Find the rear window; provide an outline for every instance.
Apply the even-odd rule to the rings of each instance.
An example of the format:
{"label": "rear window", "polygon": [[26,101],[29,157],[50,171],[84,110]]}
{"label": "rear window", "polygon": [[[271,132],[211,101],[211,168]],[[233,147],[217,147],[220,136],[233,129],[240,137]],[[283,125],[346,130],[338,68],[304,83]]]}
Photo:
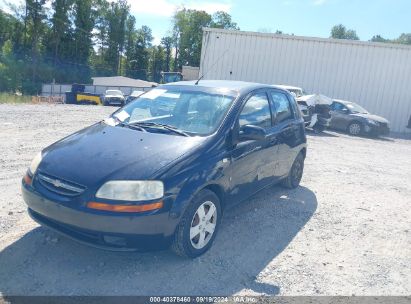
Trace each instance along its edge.
{"label": "rear window", "polygon": [[272,91],[271,94],[275,109],[276,117],[275,121],[277,124],[287,120],[293,118],[293,114],[291,106],[289,101],[286,95],[282,93],[278,92]]}

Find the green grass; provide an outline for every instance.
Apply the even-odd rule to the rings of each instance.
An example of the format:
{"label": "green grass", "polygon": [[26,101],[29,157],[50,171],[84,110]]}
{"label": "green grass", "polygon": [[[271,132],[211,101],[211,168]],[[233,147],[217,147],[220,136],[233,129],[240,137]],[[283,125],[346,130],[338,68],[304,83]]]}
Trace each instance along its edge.
{"label": "green grass", "polygon": [[32,101],[31,96],[27,96],[25,95],[19,96],[14,94],[4,93],[0,93],[0,104],[5,103],[31,103]]}

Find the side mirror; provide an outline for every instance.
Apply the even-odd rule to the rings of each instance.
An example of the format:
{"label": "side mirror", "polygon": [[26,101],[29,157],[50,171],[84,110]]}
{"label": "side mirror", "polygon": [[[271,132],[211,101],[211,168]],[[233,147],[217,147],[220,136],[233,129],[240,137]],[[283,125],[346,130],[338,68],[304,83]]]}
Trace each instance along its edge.
{"label": "side mirror", "polygon": [[252,125],[245,125],[240,128],[239,136],[238,138],[240,142],[243,141],[254,140],[258,141],[260,140],[264,140],[266,136],[266,133],[264,129],[260,127]]}

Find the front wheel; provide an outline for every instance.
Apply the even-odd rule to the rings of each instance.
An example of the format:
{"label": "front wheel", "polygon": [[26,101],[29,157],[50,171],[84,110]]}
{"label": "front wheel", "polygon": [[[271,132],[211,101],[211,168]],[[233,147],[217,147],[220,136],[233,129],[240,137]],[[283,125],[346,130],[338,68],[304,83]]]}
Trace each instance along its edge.
{"label": "front wheel", "polygon": [[219,199],[215,193],[206,189],[197,194],[184,214],[182,219],[176,230],[171,248],[176,254],[184,257],[195,258],[205,253],[211,246],[217,233],[221,219],[221,207]]}
{"label": "front wheel", "polygon": [[324,131],[325,129],[325,127],[324,126],[317,123],[317,124],[314,125],[313,128],[314,133],[318,134]]}
{"label": "front wheel", "polygon": [[352,122],[348,127],[348,132],[350,135],[357,136],[361,134],[362,132],[362,125],[358,122]]}
{"label": "front wheel", "polygon": [[302,178],[304,166],[304,155],[300,152],[296,158],[294,162],[286,179],[283,180],[282,185],[283,186],[290,189],[293,189],[298,187]]}

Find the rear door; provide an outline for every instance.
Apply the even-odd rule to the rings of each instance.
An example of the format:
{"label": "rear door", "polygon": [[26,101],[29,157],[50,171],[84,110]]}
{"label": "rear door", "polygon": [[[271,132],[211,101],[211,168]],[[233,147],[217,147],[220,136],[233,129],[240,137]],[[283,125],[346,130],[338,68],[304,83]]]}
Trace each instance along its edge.
{"label": "rear door", "polygon": [[274,112],[274,127],[273,131],[276,135],[277,141],[277,164],[278,162],[276,173],[277,177],[283,177],[287,175],[298,152],[294,147],[298,146],[304,139],[304,133],[303,126],[300,120],[298,119],[300,116],[296,107],[292,105],[292,100],[290,100],[288,95],[281,91],[275,90],[271,90],[269,95],[273,104]]}

